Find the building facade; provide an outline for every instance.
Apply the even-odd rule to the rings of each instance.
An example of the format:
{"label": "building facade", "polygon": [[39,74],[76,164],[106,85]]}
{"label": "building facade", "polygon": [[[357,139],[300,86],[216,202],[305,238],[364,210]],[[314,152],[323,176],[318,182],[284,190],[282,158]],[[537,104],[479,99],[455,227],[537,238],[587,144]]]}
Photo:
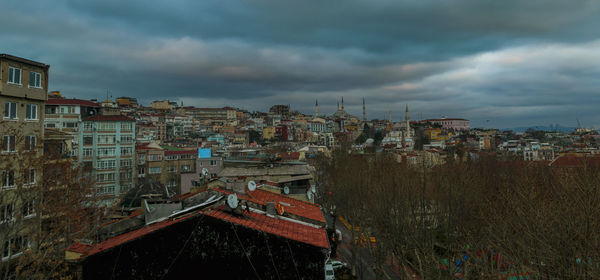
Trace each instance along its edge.
{"label": "building facade", "polygon": [[0,245],[2,252],[1,261],[7,261],[20,256],[28,243],[28,235],[35,230],[35,223],[31,223],[31,218],[36,216],[36,194],[26,191],[39,183],[42,177],[43,167],[34,165],[43,154],[44,122],[44,103],[47,97],[48,77],[49,65],[34,61],[6,54],[0,54],[0,116],[0,139],[1,143],[0,160],[1,181],[0,204],[0,241]]}
{"label": "building facade", "polygon": [[83,119],[81,129],[77,139],[78,147],[78,161],[89,170],[91,176],[96,179],[96,186],[98,194],[107,195],[107,201],[125,192],[133,186],[135,172],[134,168],[135,150],[135,120],[126,116],[116,115],[112,115],[106,116],[100,115]]}

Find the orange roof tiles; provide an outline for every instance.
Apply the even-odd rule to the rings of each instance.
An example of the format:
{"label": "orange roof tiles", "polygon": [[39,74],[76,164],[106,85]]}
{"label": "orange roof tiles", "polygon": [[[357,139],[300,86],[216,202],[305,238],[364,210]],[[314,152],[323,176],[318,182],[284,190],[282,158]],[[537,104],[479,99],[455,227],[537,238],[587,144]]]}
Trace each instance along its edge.
{"label": "orange roof tiles", "polygon": [[[295,215],[307,218],[311,220],[317,221],[325,223],[325,220],[319,205],[303,201],[286,196],[258,189],[253,192],[248,192],[245,194],[238,194],[238,198],[266,206],[266,201],[274,201],[277,203],[282,202],[291,206],[284,205],[284,210],[289,213]],[[228,190],[217,189],[213,190],[228,194],[234,193]]]}
{"label": "orange roof tiles", "polygon": [[266,215],[252,212],[244,212],[244,216],[233,216],[225,212],[218,209],[214,209],[204,212],[203,214],[244,226],[250,228],[305,243],[324,248],[329,248],[329,245],[326,232],[324,228],[317,228],[281,219],[270,217]]}

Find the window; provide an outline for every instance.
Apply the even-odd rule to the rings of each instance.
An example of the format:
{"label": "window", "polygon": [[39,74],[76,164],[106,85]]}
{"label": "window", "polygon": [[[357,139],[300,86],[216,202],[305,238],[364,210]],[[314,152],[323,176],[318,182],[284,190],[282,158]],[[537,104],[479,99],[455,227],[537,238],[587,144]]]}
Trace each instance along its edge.
{"label": "window", "polygon": [[30,74],[29,87],[41,88],[41,74],[37,72],[30,71]]}
{"label": "window", "polygon": [[121,123],[120,125],[120,129],[123,130],[131,130],[132,128],[132,124],[131,122],[127,122],[125,123]]}
{"label": "window", "polygon": [[35,184],[36,174],[35,169],[31,168],[29,169],[24,171],[23,176],[24,174],[24,181],[23,179],[24,184],[29,185]]}
{"label": "window", "polygon": [[94,126],[93,123],[89,122],[86,122],[83,124],[84,130],[92,130]]}
{"label": "window", "polygon": [[123,167],[131,167],[131,165],[132,161],[128,159],[124,159],[120,160],[120,166]]}
{"label": "window", "polygon": [[22,207],[22,213],[23,217],[28,218],[26,217],[31,217],[35,215],[35,208],[34,201],[32,200],[25,202]]}
{"label": "window", "polygon": [[148,156],[148,161],[158,161],[162,160],[162,155],[158,154],[151,154],[149,155]]}
{"label": "window", "polygon": [[13,135],[5,135],[3,138],[3,151],[6,152],[14,152],[16,151],[15,142],[15,136]]}
{"label": "window", "polygon": [[99,148],[97,151],[97,155],[101,157],[114,156],[115,154],[115,148]]}
{"label": "window", "polygon": [[17,119],[17,103],[15,102],[5,102],[4,118],[9,119]]}
{"label": "window", "polygon": [[168,172],[172,173],[176,173],[177,171],[177,166],[168,166],[167,169]]}
{"label": "window", "polygon": [[98,124],[98,130],[104,131],[111,130],[115,130],[115,126],[116,127],[114,122],[101,122],[99,123]]}
{"label": "window", "polygon": [[115,167],[115,160],[105,160],[101,161],[97,161],[97,169],[114,169]]}
{"label": "window", "polygon": [[217,161],[215,160],[210,160],[210,165],[212,166],[216,166],[217,165]]}
{"label": "window", "polygon": [[15,186],[15,174],[14,170],[4,170],[2,173],[2,187],[5,188],[10,188]]}
{"label": "window", "polygon": [[83,136],[83,145],[93,145],[93,136]]}
{"label": "window", "polygon": [[8,237],[4,243],[3,254],[3,256],[2,254],[3,259],[7,259],[12,256],[16,256],[21,254],[23,249],[30,246],[28,239],[27,240],[27,237],[18,236],[20,237],[12,238],[8,239]]}
{"label": "window", "polygon": [[113,185],[110,185],[106,186],[102,186],[98,188],[98,192],[99,194],[103,194],[114,193],[115,189],[115,186]]}
{"label": "window", "polygon": [[21,85],[21,70],[20,68],[10,67],[9,65],[9,72],[8,83],[11,84],[16,84]]}
{"label": "window", "polygon": [[63,122],[63,128],[74,128],[78,127],[78,123],[76,122]]}
{"label": "window", "polygon": [[96,182],[113,182],[115,179],[115,174],[113,173],[100,173],[102,174],[97,174]]}
{"label": "window", "polygon": [[120,179],[121,181],[126,180],[132,179],[131,178],[132,176],[131,172],[125,171],[127,172],[121,172],[120,175]]}
{"label": "window", "polygon": [[151,174],[157,174],[161,173],[161,167],[149,167],[148,169],[148,173]]}
{"label": "window", "polygon": [[25,136],[25,150],[26,150],[30,151],[35,150],[36,146],[36,136],[34,135],[27,135],[29,136]]}
{"label": "window", "polygon": [[84,148],[82,149],[83,157],[91,157],[93,155],[93,151],[92,148]]}
{"label": "window", "polygon": [[145,168],[144,167],[140,167],[138,170],[138,174],[140,175],[144,175],[145,173]]}
{"label": "window", "polygon": [[178,158],[178,156],[176,155],[168,155],[170,156],[165,156],[166,160],[177,160]]}
{"label": "window", "polygon": [[10,204],[5,204],[1,206],[0,207],[0,220],[3,222],[10,221],[14,219],[14,203],[8,203]]}
{"label": "window", "polygon": [[98,138],[98,144],[114,144],[115,142],[115,135],[99,135]]}
{"label": "window", "polygon": [[126,136],[122,135],[120,138],[121,143],[123,144],[128,143],[132,143],[133,141],[133,140],[132,136]]}
{"label": "window", "polygon": [[127,156],[132,154],[133,152],[133,148],[131,147],[121,147],[121,155],[123,156]]}
{"label": "window", "polygon": [[177,185],[177,181],[173,180],[172,180],[168,182],[167,187],[176,187]]}
{"label": "window", "polygon": [[38,106],[35,104],[27,104],[26,107],[26,120],[37,120],[37,110]]}

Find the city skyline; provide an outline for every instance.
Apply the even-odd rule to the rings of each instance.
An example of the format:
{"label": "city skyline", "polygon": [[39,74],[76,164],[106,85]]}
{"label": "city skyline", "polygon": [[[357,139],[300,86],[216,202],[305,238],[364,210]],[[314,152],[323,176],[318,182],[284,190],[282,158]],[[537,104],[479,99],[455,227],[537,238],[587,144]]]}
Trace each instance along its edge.
{"label": "city skyline", "polygon": [[578,119],[586,126],[600,126],[594,105],[599,102],[600,39],[596,31],[600,26],[600,5],[595,1],[564,2],[560,1],[504,1],[500,3],[476,1],[455,1],[449,4],[430,1],[351,1],[343,4],[306,1],[290,3],[267,1],[235,2],[201,1],[182,1],[151,5],[138,1],[90,1],[83,3],[65,1],[54,3],[38,1],[26,6],[12,1],[4,4],[5,15],[0,20],[5,27],[0,33],[3,42],[1,52],[29,58],[51,65],[49,90],[59,90],[69,98],[102,99],[108,90],[113,97],[131,96],[148,105],[152,100],[167,99],[199,107],[235,106],[248,110],[266,111],[273,104],[290,104],[293,109],[310,115],[318,98],[321,113],[332,114],[338,101],[344,95],[346,112],[362,117],[362,98],[366,98],[368,119],[383,118],[391,111],[395,121],[402,120],[404,107],[407,103],[414,118],[436,118],[444,116],[470,119],[473,127],[507,127],[554,124],[575,127]]}

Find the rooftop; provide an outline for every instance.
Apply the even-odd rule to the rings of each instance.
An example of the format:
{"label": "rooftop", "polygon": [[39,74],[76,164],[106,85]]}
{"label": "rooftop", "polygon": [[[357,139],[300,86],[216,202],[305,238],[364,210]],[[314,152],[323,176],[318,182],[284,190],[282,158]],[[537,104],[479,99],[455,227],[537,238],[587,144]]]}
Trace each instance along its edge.
{"label": "rooftop", "polygon": [[120,115],[98,115],[90,117],[84,119],[83,121],[129,121],[133,122],[136,121],[132,118],[126,116]]}
{"label": "rooftop", "polygon": [[75,99],[57,98],[50,98],[46,101],[46,105],[76,105],[90,107],[96,107],[94,108],[100,107],[98,103],[86,100]]}

